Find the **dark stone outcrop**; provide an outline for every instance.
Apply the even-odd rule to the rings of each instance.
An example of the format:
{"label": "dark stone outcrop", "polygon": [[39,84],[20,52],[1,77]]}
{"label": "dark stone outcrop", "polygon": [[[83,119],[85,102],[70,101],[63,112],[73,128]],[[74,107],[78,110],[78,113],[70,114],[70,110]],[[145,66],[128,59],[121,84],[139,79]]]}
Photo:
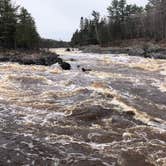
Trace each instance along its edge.
{"label": "dark stone outcrop", "polygon": [[70,64],[61,60],[58,62],[62,69],[65,70],[70,70],[71,68]]}
{"label": "dark stone outcrop", "polygon": [[92,70],[90,69],[82,68],[83,73],[84,72],[88,72]]}
{"label": "dark stone outcrop", "polygon": [[69,48],[67,48],[66,51],[69,52],[72,50]]}
{"label": "dark stone outcrop", "polygon": [[128,54],[134,56],[144,56],[145,54],[145,50],[141,48],[131,48],[130,50],[129,48]]}
{"label": "dark stone outcrop", "polygon": [[5,52],[1,52],[0,55],[0,62],[13,62],[25,65],[39,65],[50,66],[54,64],[59,63],[59,64],[62,68],[62,69],[66,70],[70,70],[71,68],[70,64],[67,64],[69,63],[63,61],[57,54],[49,52],[39,51],[34,52],[26,51],[7,51]]}
{"label": "dark stone outcrop", "polygon": [[96,46],[91,45],[89,46],[80,47],[80,51],[81,50],[85,53],[90,53],[107,54],[127,54],[131,56],[139,56],[147,58],[162,59],[166,59],[166,49],[165,47],[161,47],[157,45],[151,43],[151,44],[138,45],[126,47],[102,47],[95,45]]}
{"label": "dark stone outcrop", "polygon": [[141,56],[147,58],[162,59],[166,59],[166,49],[164,48],[130,48],[128,54],[132,56]]}

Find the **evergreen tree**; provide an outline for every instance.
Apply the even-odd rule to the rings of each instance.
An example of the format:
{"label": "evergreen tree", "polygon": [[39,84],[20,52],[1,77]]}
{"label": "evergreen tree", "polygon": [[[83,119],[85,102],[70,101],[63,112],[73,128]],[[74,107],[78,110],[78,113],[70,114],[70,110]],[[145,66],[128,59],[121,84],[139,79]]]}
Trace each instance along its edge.
{"label": "evergreen tree", "polygon": [[81,18],[80,27],[80,31],[77,30],[74,34],[72,40],[73,44],[75,42],[79,45],[95,44],[99,44],[105,46],[109,44],[111,42],[115,40],[119,40],[137,37],[141,37],[143,35],[142,26],[142,22],[140,25],[141,19],[140,21],[140,16],[143,12],[143,8],[135,5],[127,5],[126,0],[113,0],[111,4],[108,8],[109,16],[109,20],[106,18],[101,18],[99,13],[95,11],[92,12],[92,19],[88,20],[87,18],[83,19],[83,17]]}
{"label": "evergreen tree", "polygon": [[130,39],[143,38],[150,39],[158,41],[161,40],[166,39],[166,0],[149,0],[147,5],[145,9],[136,5],[127,4],[125,0],[112,0],[111,4],[108,8],[108,14],[109,12],[108,18],[102,18],[98,12],[92,11],[92,19],[86,21],[86,25],[84,19],[84,28],[76,33],[75,36],[77,36],[77,44],[99,44],[103,46],[108,45],[113,41],[117,40]]}
{"label": "evergreen tree", "polygon": [[99,31],[99,27],[100,13],[99,12],[93,11],[92,13],[93,19],[93,23],[95,28],[96,38],[99,43],[100,43]]}
{"label": "evergreen tree", "polygon": [[36,30],[35,22],[34,21],[30,14],[25,8],[21,8],[21,10],[19,16],[19,20],[17,25],[16,36],[16,42],[18,47],[21,48],[29,49],[33,48],[37,48],[39,40],[39,36]]}
{"label": "evergreen tree", "polygon": [[85,18],[81,17],[80,22],[80,29],[83,30],[84,30],[84,19]]}
{"label": "evergreen tree", "polygon": [[15,35],[16,31],[17,17],[17,9],[19,8],[13,5],[12,6],[11,0],[1,0],[0,3],[0,42],[2,47],[10,48],[14,48],[15,46]]}
{"label": "evergreen tree", "polygon": [[40,39],[36,29],[34,20],[33,19],[26,9],[22,8],[19,11],[19,6],[14,6],[11,0],[0,0],[0,47],[5,48],[17,48],[17,47],[21,48],[25,48],[30,49],[38,47],[38,45],[39,39]]}

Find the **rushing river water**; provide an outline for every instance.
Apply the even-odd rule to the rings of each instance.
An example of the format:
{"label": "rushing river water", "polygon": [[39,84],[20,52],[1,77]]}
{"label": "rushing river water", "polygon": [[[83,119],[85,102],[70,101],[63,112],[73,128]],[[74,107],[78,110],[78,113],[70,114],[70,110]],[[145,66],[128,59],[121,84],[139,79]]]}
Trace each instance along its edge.
{"label": "rushing river water", "polygon": [[[139,57],[130,57],[126,55],[122,55],[86,54],[78,52],[65,52],[60,49],[57,52],[67,61],[71,64],[73,70],[67,71],[63,71],[56,65],[48,67],[40,66],[26,66],[13,63],[0,63],[0,166],[29,166],[33,165],[38,166],[166,166],[166,60],[160,60],[146,59]],[[83,72],[83,68],[89,71]]]}

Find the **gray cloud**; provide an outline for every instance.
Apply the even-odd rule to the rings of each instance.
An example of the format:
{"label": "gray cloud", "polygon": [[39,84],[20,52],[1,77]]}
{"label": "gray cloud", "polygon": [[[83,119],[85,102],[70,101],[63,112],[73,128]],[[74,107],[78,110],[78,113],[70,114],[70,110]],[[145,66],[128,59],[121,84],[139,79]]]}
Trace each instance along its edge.
{"label": "gray cloud", "polygon": [[[94,10],[101,12],[101,14],[106,15],[107,13],[106,9],[110,3],[112,1],[110,0],[14,0],[16,3],[27,8],[34,18],[35,18],[38,30],[41,36],[47,38],[59,39],[66,40],[70,40],[71,37],[73,32],[77,29],[79,25],[79,21],[81,16],[86,16],[90,17],[91,11]],[[128,0],[129,3],[136,3],[140,5],[145,5],[145,4],[147,0]]]}

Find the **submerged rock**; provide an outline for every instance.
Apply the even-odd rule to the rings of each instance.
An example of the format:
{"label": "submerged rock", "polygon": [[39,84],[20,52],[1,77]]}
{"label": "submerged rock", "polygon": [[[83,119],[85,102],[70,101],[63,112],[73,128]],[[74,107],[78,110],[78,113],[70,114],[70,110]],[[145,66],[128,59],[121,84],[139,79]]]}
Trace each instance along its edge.
{"label": "submerged rock", "polygon": [[94,106],[89,106],[81,108],[77,108],[77,109],[73,111],[72,115],[69,117],[74,118],[85,121],[91,121],[98,120],[112,114],[112,111],[109,109],[105,109],[100,106],[96,106],[98,105]]}

